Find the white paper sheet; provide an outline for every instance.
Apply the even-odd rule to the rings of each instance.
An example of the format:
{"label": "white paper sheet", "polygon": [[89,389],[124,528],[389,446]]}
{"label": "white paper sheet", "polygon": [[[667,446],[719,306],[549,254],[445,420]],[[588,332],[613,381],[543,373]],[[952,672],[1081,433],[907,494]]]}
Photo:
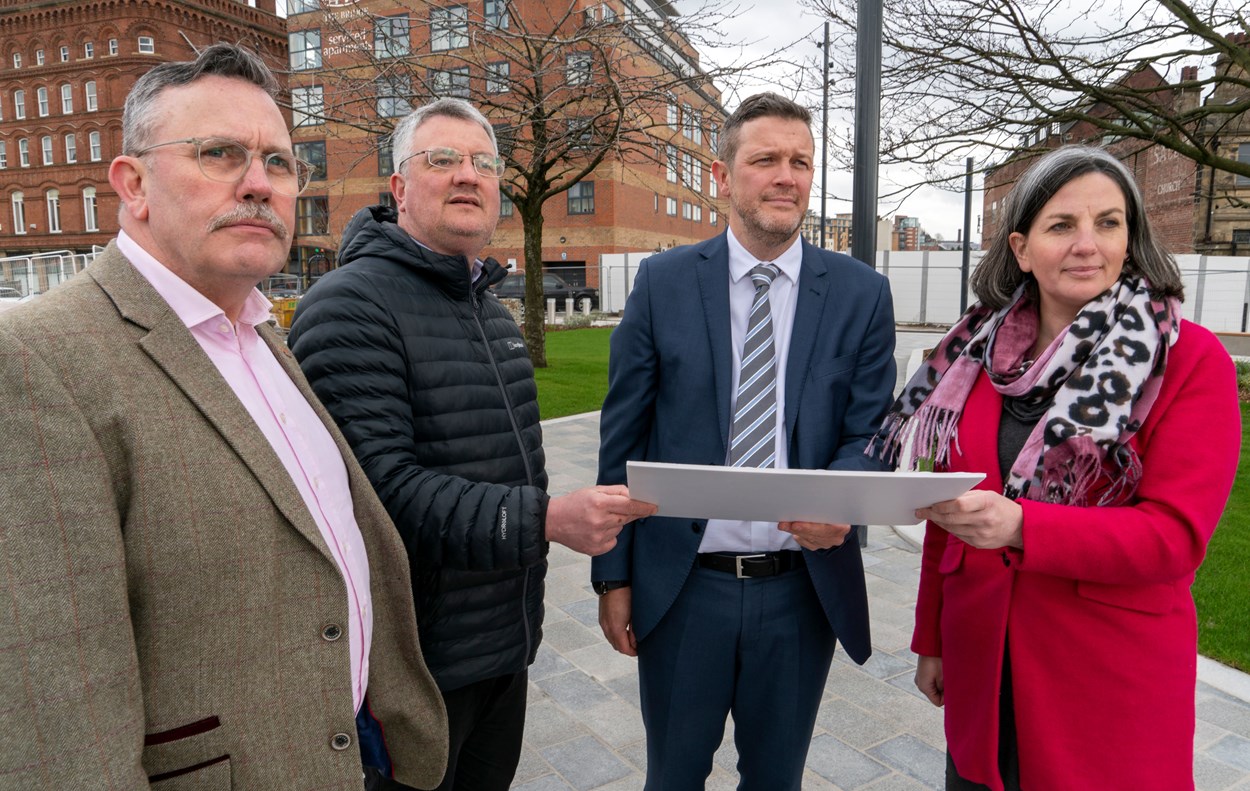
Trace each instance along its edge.
{"label": "white paper sheet", "polygon": [[960,496],[986,476],[979,473],[876,472],[759,469],[628,461],[627,465],[627,479],[631,498],[658,505],[658,515],[694,518],[713,518],[768,521],[802,521],[878,525],[915,524],[915,509]]}

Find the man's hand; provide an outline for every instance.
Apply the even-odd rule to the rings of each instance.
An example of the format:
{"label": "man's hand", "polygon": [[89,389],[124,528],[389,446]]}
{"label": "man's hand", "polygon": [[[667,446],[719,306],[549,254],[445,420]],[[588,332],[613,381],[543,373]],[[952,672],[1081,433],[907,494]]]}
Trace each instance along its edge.
{"label": "man's hand", "polygon": [[657,510],[655,505],[631,500],[626,486],[615,485],[584,488],[549,501],[545,526],[547,539],[564,545],[577,552],[592,556],[600,555],[612,549],[616,543],[616,536],[627,522],[653,514]]}
{"label": "man's hand", "polygon": [[935,706],[942,707],[944,702],[944,692],[943,661],[940,657],[919,656],[916,673],[914,679],[916,686],[928,699]]}
{"label": "man's hand", "polygon": [[777,525],[779,530],[790,533],[801,547],[811,550],[820,550],[842,545],[851,529],[851,524],[832,524],[805,522],[782,522]]}
{"label": "man's hand", "polygon": [[1017,502],[995,492],[983,490],[972,490],[953,500],[943,501],[915,511],[916,518],[931,521],[975,548],[986,549],[997,549],[1005,547],[1023,548],[1023,509]]}
{"label": "man's hand", "polygon": [[635,637],[631,627],[632,609],[632,592],[629,586],[608,591],[599,597],[599,622],[605,637],[615,650],[625,655],[637,657],[637,650]]}

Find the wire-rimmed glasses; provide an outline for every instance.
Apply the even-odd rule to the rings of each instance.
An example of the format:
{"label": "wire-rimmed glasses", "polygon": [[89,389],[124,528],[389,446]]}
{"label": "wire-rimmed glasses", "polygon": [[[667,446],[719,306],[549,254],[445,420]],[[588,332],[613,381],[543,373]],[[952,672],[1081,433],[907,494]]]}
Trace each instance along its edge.
{"label": "wire-rimmed glasses", "polygon": [[396,164],[397,171],[407,160],[425,153],[428,162],[434,168],[450,170],[458,168],[466,156],[470,157],[474,170],[480,175],[490,178],[499,178],[504,174],[505,164],[501,157],[485,153],[478,153],[470,155],[462,154],[454,149],[446,147],[437,147],[414,152]]}
{"label": "wire-rimmed glasses", "polygon": [[[245,174],[250,166],[254,155],[250,149],[238,141],[221,138],[185,138],[152,145],[135,152],[133,156],[140,156],[158,148],[173,145],[190,144],[195,146],[198,165],[203,175],[210,180],[223,183],[234,183]],[[265,173],[274,191],[285,196],[297,196],[307,187],[314,173],[314,166],[286,152],[272,152],[261,156]]]}

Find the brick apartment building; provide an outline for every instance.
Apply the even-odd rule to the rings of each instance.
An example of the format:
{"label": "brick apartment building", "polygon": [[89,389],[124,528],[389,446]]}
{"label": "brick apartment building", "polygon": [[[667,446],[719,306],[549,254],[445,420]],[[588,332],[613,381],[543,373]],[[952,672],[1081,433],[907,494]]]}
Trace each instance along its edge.
{"label": "brick apartment building", "polygon": [[[120,0],[108,3],[54,0],[39,3],[0,0],[0,247],[0,258],[49,251],[87,252],[117,235],[118,201],[107,180],[108,163],[121,151],[121,118],[124,99],[136,79],[158,62],[193,58],[194,49],[219,41],[239,42],[261,52],[272,64],[286,63],[285,22],[274,13],[274,0],[258,0],[257,8],[232,0]],[[16,282],[17,274],[0,270],[0,283]],[[22,283],[23,290],[41,290],[40,284]]]}
{"label": "brick apartment building", "polygon": [[[521,57],[508,58],[509,34],[525,32],[544,39],[590,40],[608,24],[620,32],[613,67],[638,77],[700,74],[697,52],[668,25],[677,12],[665,0],[630,0],[547,2],[536,0],[438,0],[358,0],[353,3],[292,0],[289,5],[290,84],[298,155],[321,166],[320,174],[297,204],[297,231],[289,272],[314,277],[332,266],[344,225],[359,208],[390,200],[389,179],[394,167],[387,137],[393,125],[412,109],[439,95],[461,96],[480,107],[496,127],[502,151],[535,145],[521,91],[509,87],[525,81],[531,88],[535,75]],[[642,133],[649,142],[609,153],[588,177],[544,203],[542,261],[574,283],[597,286],[599,254],[662,249],[707,239],[725,228],[710,167],[724,113],[715,87],[697,78],[671,90],[667,101],[647,110],[655,124]],[[524,268],[522,220],[519,212],[505,196],[498,227],[487,252],[501,262]],[[542,79],[573,85],[586,78],[575,44]],[[557,122],[570,125],[577,120],[572,109]],[[505,189],[515,172],[503,175]]]}
{"label": "brick apartment building", "polygon": [[[1250,178],[1199,167],[1194,161],[1173,150],[1144,141],[1110,135],[1084,121],[1051,125],[1022,140],[1020,149],[1001,164],[986,172],[983,202],[982,247],[992,239],[1002,219],[1006,198],[1015,182],[1039,154],[1069,143],[1099,144],[1120,159],[1137,178],[1155,232],[1172,254],[1197,253],[1224,255],[1250,253]],[[1180,84],[1170,85],[1150,66],[1126,76],[1125,84],[1143,92],[1155,92],[1156,100],[1173,114],[1195,109],[1203,99],[1198,88],[1182,86],[1197,79],[1197,66],[1183,67]],[[1242,162],[1250,162],[1250,113],[1207,121],[1199,136]],[[1235,98],[1244,99],[1247,89],[1226,81],[1205,101],[1223,103]],[[1222,54],[1215,64],[1216,72],[1237,68]],[[1231,41],[1247,47],[1245,34],[1229,35]]]}

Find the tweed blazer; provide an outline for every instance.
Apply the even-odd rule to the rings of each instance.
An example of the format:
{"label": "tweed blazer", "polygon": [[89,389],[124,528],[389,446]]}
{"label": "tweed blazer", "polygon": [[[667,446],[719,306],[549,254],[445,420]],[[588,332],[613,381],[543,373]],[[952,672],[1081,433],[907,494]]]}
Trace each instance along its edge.
{"label": "tweed blazer", "polygon": [[[362,785],[346,628],[349,602],[340,572],[290,476],[246,410],[180,319],[112,243],[85,272],[36,301],[0,315],[0,705],[0,787],[27,789],[361,789]],[[265,326],[257,328],[334,438],[347,468],[356,516],[368,550],[374,627],[368,684],[369,709],[381,725],[397,779],[406,784],[435,786],[444,771],[447,742],[445,710],[419,650],[407,561],[401,541],[343,438],[314,395],[282,342]]]}

